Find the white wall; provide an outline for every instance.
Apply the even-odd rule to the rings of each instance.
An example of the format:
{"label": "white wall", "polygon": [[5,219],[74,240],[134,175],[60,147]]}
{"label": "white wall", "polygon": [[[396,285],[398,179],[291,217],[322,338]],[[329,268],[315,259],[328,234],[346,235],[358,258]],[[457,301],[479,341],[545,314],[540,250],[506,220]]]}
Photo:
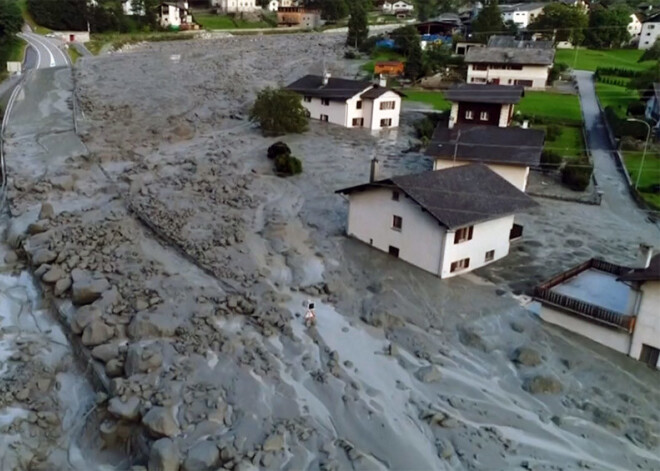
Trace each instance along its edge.
{"label": "white wall", "polygon": [[[641,284],[641,300],[633,334],[629,355],[635,359],[639,359],[641,352],[642,344],[644,344],[660,349],[660,281],[651,281]],[[660,359],[656,365],[660,370]]]}
{"label": "white wall", "polygon": [[321,114],[328,115],[328,121],[334,124],[345,126],[347,125],[346,117],[347,119],[346,102],[335,101],[331,100],[328,105],[323,105],[320,98],[312,98],[311,102],[307,102],[301,97],[303,107],[307,109],[310,113],[310,118],[319,120]]}
{"label": "white wall", "polygon": [[[494,164],[483,162],[487,166],[496,173],[505,179],[520,190],[524,192],[527,184],[529,173],[529,167],[523,166]],[[472,161],[453,160],[439,159],[434,160],[434,170],[441,170],[458,166],[475,163]]]}
{"label": "white wall", "polygon": [[212,0],[211,5],[214,6],[218,6],[223,12],[227,13],[250,12],[256,11],[262,9],[256,5],[256,0]]}
{"label": "white wall", "polygon": [[279,5],[279,1],[277,0],[271,0],[268,4],[267,9],[272,12],[277,12]]}
{"label": "white wall", "polygon": [[515,105],[509,104],[503,104],[501,107],[500,112],[499,127],[508,127],[509,123],[509,117],[510,109]]}
{"label": "white wall", "polygon": [[[373,99],[372,115],[369,128],[373,130],[383,129],[381,126],[381,119],[385,119],[389,118],[392,120],[392,124],[386,128],[393,128],[398,127],[401,108],[401,97],[393,92],[389,91],[374,100]],[[394,109],[388,110],[381,110],[380,106],[382,102],[387,102],[390,101],[394,101],[395,105]]]}
{"label": "white wall", "polygon": [[567,314],[563,311],[553,307],[542,304],[540,314],[541,318],[546,322],[557,325],[565,329],[583,336],[608,347],[625,354],[629,352],[631,340],[629,334],[624,331],[613,328],[609,328],[601,326],[591,321],[582,319],[574,315]]}
{"label": "white wall", "polygon": [[[472,240],[454,244],[455,231],[448,231],[447,233],[442,264],[441,278],[446,278],[468,272],[491,263],[506,256],[509,251],[509,238],[515,217],[512,215],[474,225]],[[469,268],[465,270],[461,270],[451,273],[450,268],[452,263],[465,258],[470,258]],[[494,259],[488,262],[485,261],[485,253],[491,250],[495,250]]]}
{"label": "white wall", "polygon": [[635,14],[631,14],[630,17],[631,20],[627,27],[627,30],[630,35],[634,38],[640,35],[642,27],[642,23],[639,20]]}
{"label": "white wall", "polygon": [[483,83],[490,82],[495,79],[499,79],[499,85],[514,85],[516,80],[532,80],[534,85],[525,88],[540,89],[545,89],[550,66],[528,65],[524,65],[522,70],[511,70],[490,68],[487,70],[474,70],[473,64],[468,64],[467,83]]}
{"label": "white wall", "polygon": [[[427,271],[437,275],[440,264],[440,257],[443,243],[444,229],[436,220],[400,192],[399,201],[393,201],[391,189],[375,189],[362,192],[353,193],[349,197],[348,235],[356,238],[368,244],[372,241],[372,246],[387,253],[390,245],[398,248],[400,258]],[[394,215],[402,217],[402,231],[392,230],[392,221]]]}
{"label": "white wall", "polygon": [[640,37],[638,47],[640,49],[648,49],[653,46],[656,39],[660,33],[660,22],[649,22],[644,24],[643,22]]}

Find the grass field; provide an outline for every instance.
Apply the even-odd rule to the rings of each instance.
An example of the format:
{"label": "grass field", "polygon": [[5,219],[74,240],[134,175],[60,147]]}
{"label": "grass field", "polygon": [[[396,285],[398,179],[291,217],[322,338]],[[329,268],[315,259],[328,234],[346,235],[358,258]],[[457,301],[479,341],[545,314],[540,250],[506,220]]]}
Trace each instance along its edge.
{"label": "grass field", "polygon": [[[660,155],[656,153],[647,152],[643,167],[638,190],[644,199],[658,210],[660,210],[660,193],[652,193],[643,191],[653,185],[660,185]],[[624,151],[624,162],[634,185],[637,180],[641,162],[642,155],[642,151]]]}
{"label": "grass field", "polygon": [[13,61],[22,62],[23,60],[27,43],[21,39],[13,37],[8,40],[0,42],[0,62],[3,66],[0,70],[0,80],[4,80],[9,74],[6,69],[6,61]]}
{"label": "grass field", "polygon": [[634,90],[630,90],[624,87],[620,86],[601,83],[595,83],[596,93],[603,109],[610,106],[615,110],[618,116],[622,118],[626,116],[628,105],[631,103],[639,100],[639,93]]}
{"label": "grass field", "polygon": [[[569,160],[580,158],[586,151],[582,129],[582,128],[574,126],[561,126],[561,134],[554,140],[549,140],[546,138],[545,147],[544,145],[545,150],[552,151],[557,153]],[[545,130],[548,126],[533,126],[536,128]]]}
{"label": "grass field", "polygon": [[582,122],[582,117],[580,105],[577,95],[564,94],[536,91],[526,91],[524,97],[516,107],[515,111],[529,116],[544,117],[560,119],[562,118],[577,122]]}
{"label": "grass field", "polygon": [[269,28],[273,26],[265,21],[254,22],[250,22],[237,18],[235,19],[229,16],[204,13],[200,13],[193,16],[195,21],[201,25],[204,29],[213,30],[217,30],[243,28]]}
{"label": "grass field", "polygon": [[70,46],[66,49],[73,64],[74,62],[74,65],[77,61],[81,56],[81,55],[74,47]]}
{"label": "grass field", "polygon": [[616,67],[634,70],[642,70],[650,68],[656,61],[647,61],[640,63],[638,61],[644,50],[632,49],[606,50],[577,49],[577,59],[576,58],[576,49],[557,49],[555,57],[555,62],[562,62],[577,70],[584,70],[595,71],[597,67]]}
{"label": "grass field", "polygon": [[435,110],[447,110],[451,107],[451,103],[445,99],[442,92],[438,92],[418,90],[406,90],[405,92],[406,96],[405,101],[425,103],[432,105]]}
{"label": "grass field", "polygon": [[37,25],[36,23],[30,14],[27,9],[27,0],[17,0],[17,3],[21,11],[24,20],[31,28],[35,32],[39,34],[46,34],[52,31],[47,28]]}
{"label": "grass field", "polygon": [[362,70],[373,74],[375,62],[384,61],[403,60],[403,56],[400,54],[387,48],[379,48],[374,51],[371,56],[371,59],[361,66]]}
{"label": "grass field", "polygon": [[93,33],[89,42],[85,44],[88,50],[93,54],[98,54],[105,45],[109,44],[116,48],[122,47],[123,45],[146,41],[156,42],[161,41],[169,41],[193,39],[194,35],[185,33],[175,32],[158,32],[156,33],[128,33],[124,34],[116,33]]}

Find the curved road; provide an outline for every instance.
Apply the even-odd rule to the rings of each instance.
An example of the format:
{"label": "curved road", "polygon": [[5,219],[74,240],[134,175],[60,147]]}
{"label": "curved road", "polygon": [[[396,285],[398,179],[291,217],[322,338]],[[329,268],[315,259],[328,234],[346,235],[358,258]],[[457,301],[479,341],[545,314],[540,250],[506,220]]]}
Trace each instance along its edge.
{"label": "curved road", "polygon": [[[70,65],[70,61],[67,53],[62,50],[60,41],[30,32],[25,32],[17,35],[26,41],[34,52],[37,58],[31,58],[26,62],[34,62],[34,66],[29,68],[43,69],[54,67],[62,67]],[[33,64],[25,64],[29,66]]]}

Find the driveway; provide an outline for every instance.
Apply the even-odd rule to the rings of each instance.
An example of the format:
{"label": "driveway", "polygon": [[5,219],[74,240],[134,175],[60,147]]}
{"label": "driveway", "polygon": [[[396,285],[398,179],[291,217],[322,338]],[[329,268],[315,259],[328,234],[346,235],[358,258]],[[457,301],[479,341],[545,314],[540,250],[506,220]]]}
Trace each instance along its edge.
{"label": "driveway", "polygon": [[593,156],[596,177],[603,195],[603,206],[619,217],[631,223],[642,224],[648,222],[647,213],[636,205],[630,194],[623,175],[617,168],[614,159],[611,154],[612,148],[597,101],[593,77],[593,73],[588,71],[574,71],[578,84],[581,104],[587,135],[587,144]]}

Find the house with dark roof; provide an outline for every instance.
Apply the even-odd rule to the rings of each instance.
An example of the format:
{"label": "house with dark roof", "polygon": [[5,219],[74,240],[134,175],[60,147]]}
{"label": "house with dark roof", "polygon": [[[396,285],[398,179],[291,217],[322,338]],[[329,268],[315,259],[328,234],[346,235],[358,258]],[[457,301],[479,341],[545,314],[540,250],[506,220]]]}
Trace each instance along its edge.
{"label": "house with dark roof", "polygon": [[537,205],[533,200],[487,167],[480,164],[465,165],[440,171],[428,171],[423,173],[378,179],[377,162],[374,158],[369,182],[341,189],[336,192],[347,196],[349,204],[347,234],[375,248],[390,254],[442,278],[446,278],[471,271],[505,257],[509,252],[511,240],[521,236],[522,228],[514,223],[514,215]]}
{"label": "house with dark roof", "polygon": [[487,83],[505,85],[518,85],[533,89],[544,89],[548,80],[549,71],[554,63],[555,49],[504,47],[487,47],[483,48],[470,48],[465,57],[465,62],[468,66],[467,83]]}
{"label": "house with dark roof", "polygon": [[529,24],[541,14],[547,3],[526,3],[504,4],[499,5],[503,23],[511,22],[514,23],[518,28],[525,29],[529,26]]}
{"label": "house with dark roof", "polygon": [[398,127],[402,94],[387,87],[382,84],[375,84],[369,81],[337,78],[326,75],[307,75],[290,84],[285,88],[301,95],[302,103],[312,119],[316,119],[347,127],[365,127],[373,130],[377,130],[385,128]]}
{"label": "house with dark roof", "polygon": [[522,191],[526,189],[530,168],[539,165],[545,137],[544,131],[519,127],[509,127],[513,114],[515,104],[519,102],[524,94],[523,87],[482,84],[463,84],[450,88],[444,95],[452,104],[449,120],[439,122],[425,153],[434,160],[434,170],[440,170],[472,163],[482,163]]}
{"label": "house with dark roof", "polygon": [[648,49],[652,47],[656,40],[660,35],[660,13],[655,13],[643,20],[638,44],[638,49]]}
{"label": "house with dark roof", "polygon": [[179,2],[164,2],[160,3],[156,10],[157,21],[162,28],[175,29],[189,29],[194,27],[194,22],[187,1],[181,1]]}
{"label": "house with dark roof", "polygon": [[487,45],[489,47],[499,47],[525,49],[553,49],[554,47],[553,41],[547,40],[529,40],[517,39],[516,37],[508,35],[493,35],[489,37]]}
{"label": "house with dark roof", "polygon": [[541,304],[540,317],[545,321],[562,327],[643,362],[654,368],[660,368],[660,254],[653,256],[653,248],[641,245],[641,268],[634,268],[610,263],[597,259],[592,259],[561,273],[535,287],[534,298]]}

